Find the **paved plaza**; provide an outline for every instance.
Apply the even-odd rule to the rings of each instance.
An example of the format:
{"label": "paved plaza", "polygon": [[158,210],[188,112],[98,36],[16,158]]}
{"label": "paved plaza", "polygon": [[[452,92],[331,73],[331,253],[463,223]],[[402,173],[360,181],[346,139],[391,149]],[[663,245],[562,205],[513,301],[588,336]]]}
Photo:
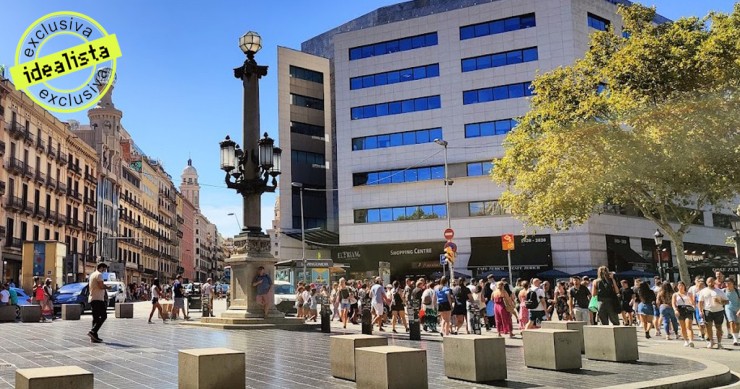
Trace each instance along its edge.
{"label": "paved plaza", "polygon": [[[290,388],[294,387],[329,388],[355,388],[354,383],[331,377],[329,361],[329,335],[318,332],[301,332],[267,329],[233,331],[183,326],[173,323],[147,324],[146,319],[150,305],[145,302],[136,304],[135,319],[115,319],[112,310],[100,334],[105,342],[101,344],[91,344],[86,334],[92,320],[88,313],[79,321],[56,321],[52,323],[0,323],[3,336],[0,345],[0,388],[13,388],[16,368],[23,368],[76,365],[95,374],[95,388],[175,388],[177,384],[178,349],[213,347],[228,347],[246,352],[246,380],[248,388]],[[740,353],[731,351],[689,350],[682,348],[679,342],[649,341],[640,338],[641,353],[639,362],[627,364],[583,360],[583,370],[573,373],[529,369],[523,366],[523,349],[520,339],[507,340],[507,359],[509,380],[489,383],[487,387],[530,388],[591,388],[627,384],[702,371],[706,366],[697,361],[673,357],[685,354],[700,358],[704,355],[713,355],[736,366],[740,363]],[[427,349],[429,383],[432,388],[460,387],[471,388],[485,386],[447,379],[444,373],[441,337],[426,334],[421,342],[408,341],[407,334],[388,334],[390,344]],[[217,312],[225,307],[222,301],[217,304]],[[346,333],[357,332],[360,326],[355,326]],[[335,326],[334,334],[343,332]]]}

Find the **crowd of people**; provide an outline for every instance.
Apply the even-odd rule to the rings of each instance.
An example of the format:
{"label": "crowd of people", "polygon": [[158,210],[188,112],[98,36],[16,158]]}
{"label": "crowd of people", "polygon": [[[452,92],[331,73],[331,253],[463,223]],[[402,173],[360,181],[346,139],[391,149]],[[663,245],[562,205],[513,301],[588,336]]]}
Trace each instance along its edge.
{"label": "crowd of people", "polygon": [[653,329],[655,336],[664,336],[667,340],[682,339],[685,347],[694,347],[694,326],[698,326],[699,334],[709,348],[722,348],[723,333],[735,346],[740,345],[738,318],[740,307],[740,292],[734,277],[725,278],[720,271],[710,278],[696,277],[693,285],[687,286],[681,281],[673,283],[655,277],[652,284],[636,279],[631,283],[627,280],[618,281],[613,273],[603,266],[598,269],[596,278],[574,277],[554,284],[535,278],[530,280],[518,279],[512,288],[506,277],[496,281],[493,276],[478,280],[454,279],[450,282],[446,277],[432,280],[406,278],[404,283],[397,281],[384,286],[380,277],[370,280],[347,280],[343,278],[333,284],[330,290],[325,287],[316,288],[312,285],[299,284],[296,300],[299,317],[316,321],[316,307],[320,297],[327,298],[333,312],[332,320],[339,320],[345,328],[349,325],[359,325],[364,301],[368,301],[372,316],[372,323],[381,332],[389,325],[392,332],[397,333],[397,325],[409,332],[408,317],[414,314],[412,308],[415,304],[420,309],[419,316],[424,331],[431,333],[438,332],[442,336],[473,332],[473,323],[477,322],[488,331],[496,330],[499,336],[515,337],[514,320],[520,330],[537,328],[544,320],[581,321],[592,324],[636,326],[644,331],[646,338],[651,339]]}

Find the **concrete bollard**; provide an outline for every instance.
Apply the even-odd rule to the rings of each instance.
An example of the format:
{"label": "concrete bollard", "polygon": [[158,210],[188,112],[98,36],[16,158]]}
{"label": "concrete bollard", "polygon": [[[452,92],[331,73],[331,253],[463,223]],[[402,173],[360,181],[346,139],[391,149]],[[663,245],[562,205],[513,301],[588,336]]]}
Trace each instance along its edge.
{"label": "concrete bollard", "polygon": [[361,347],[384,346],[388,344],[388,338],[382,336],[364,335],[358,334],[356,335],[339,335],[330,337],[330,360],[332,376],[349,380],[354,381],[356,368],[355,362],[356,356],[356,349]]}
{"label": "concrete bollard", "polygon": [[245,352],[223,348],[204,348],[202,349],[193,349],[179,350],[178,361],[178,389],[211,389],[234,388],[244,388],[246,384],[245,372],[246,368]]}
{"label": "concrete bollard", "polygon": [[580,369],[582,365],[579,336],[578,331],[570,330],[539,329],[535,330],[527,330],[523,331],[524,354],[525,364],[528,367],[538,368],[552,370],[567,370]]}
{"label": "concrete bollard", "polygon": [[41,319],[41,305],[20,305],[21,313],[21,321],[25,323],[38,323]]}
{"label": "concrete bollard", "polygon": [[118,318],[133,318],[133,313],[134,307],[133,303],[116,303],[115,306],[115,317]]}
{"label": "concrete bollard", "polygon": [[583,328],[588,323],[580,321],[543,321],[541,324],[541,328],[546,329],[572,330],[578,331],[580,336],[579,337],[581,344],[581,354],[585,353],[585,349],[583,337]]}
{"label": "concrete bollard", "polygon": [[82,311],[82,306],[78,304],[63,304],[61,308],[61,316],[62,320],[80,320],[81,315]]}
{"label": "concrete bollard", "polygon": [[358,388],[369,389],[405,389],[409,388],[428,389],[428,376],[426,350],[395,346],[377,346],[356,349],[356,380]]}
{"label": "concrete bollard", "polygon": [[60,366],[56,367],[21,369],[16,370],[15,381],[15,389],[46,389],[50,388],[59,389],[93,389],[94,381],[94,374],[77,366]]}
{"label": "concrete bollard", "polygon": [[635,327],[618,326],[593,326],[589,325],[584,327],[585,356],[589,359],[618,362],[633,362],[639,359],[636,329]]}
{"label": "concrete bollard", "polygon": [[450,378],[458,379],[475,382],[483,382],[507,379],[507,372],[505,339],[479,335],[446,336],[443,341],[444,355],[445,375]]}

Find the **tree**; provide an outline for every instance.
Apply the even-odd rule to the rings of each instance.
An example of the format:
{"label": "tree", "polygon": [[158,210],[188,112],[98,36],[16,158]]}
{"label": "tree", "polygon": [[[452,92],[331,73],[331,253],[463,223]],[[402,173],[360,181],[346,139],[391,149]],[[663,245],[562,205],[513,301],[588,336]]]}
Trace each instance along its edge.
{"label": "tree", "polygon": [[636,207],[675,243],[681,280],[688,283],[689,277],[683,249],[684,235],[704,209],[729,207],[728,202],[740,193],[740,102],[738,88],[740,81],[740,3],[731,14],[714,13],[704,18],[686,18],[658,25],[652,23],[656,10],[635,4],[619,7],[627,38],[610,31],[592,33],[590,48],[584,57],[570,66],[558,68],[538,76],[532,83],[535,93],[531,100],[531,109],[504,141],[505,155],[494,161],[493,180],[508,186],[500,201],[527,224],[561,230],[583,223],[606,204]]}

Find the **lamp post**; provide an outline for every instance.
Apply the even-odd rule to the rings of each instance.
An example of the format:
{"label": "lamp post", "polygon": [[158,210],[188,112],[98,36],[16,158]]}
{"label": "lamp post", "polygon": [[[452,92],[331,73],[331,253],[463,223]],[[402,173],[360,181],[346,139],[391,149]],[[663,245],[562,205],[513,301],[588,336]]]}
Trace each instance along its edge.
{"label": "lamp post", "polygon": [[[448,169],[448,142],[444,140],[438,139],[434,139],[434,142],[444,148],[444,172],[445,176],[444,180],[446,200],[446,209],[447,229],[451,228],[450,202],[449,193],[449,186],[452,185],[453,181],[449,180]],[[454,267],[453,263],[448,263],[450,270],[450,277],[454,279]]]}
{"label": "lamp post", "polygon": [[238,218],[235,213],[231,212],[232,213],[228,213],[227,216],[234,216],[236,220],[237,224],[238,227],[241,232],[241,230],[242,228]]}
{"label": "lamp post", "polygon": [[662,262],[661,253],[660,251],[663,241],[664,236],[657,228],[654,234],[654,242],[655,242],[657,258],[659,269],[658,268],[661,278],[661,280],[665,281],[665,271]]}
{"label": "lamp post", "polygon": [[294,187],[299,188],[300,192],[300,196],[301,222],[301,229],[302,251],[303,280],[305,284],[306,280],[307,265],[307,261],[305,251],[305,223],[303,201],[303,193],[304,187],[302,183],[293,182],[290,184]]}
{"label": "lamp post", "polygon": [[736,235],[733,237],[735,248],[735,253],[736,259],[740,259],[740,255],[739,251],[740,245],[740,218],[736,218],[732,220],[731,219],[731,224],[733,231]]}

